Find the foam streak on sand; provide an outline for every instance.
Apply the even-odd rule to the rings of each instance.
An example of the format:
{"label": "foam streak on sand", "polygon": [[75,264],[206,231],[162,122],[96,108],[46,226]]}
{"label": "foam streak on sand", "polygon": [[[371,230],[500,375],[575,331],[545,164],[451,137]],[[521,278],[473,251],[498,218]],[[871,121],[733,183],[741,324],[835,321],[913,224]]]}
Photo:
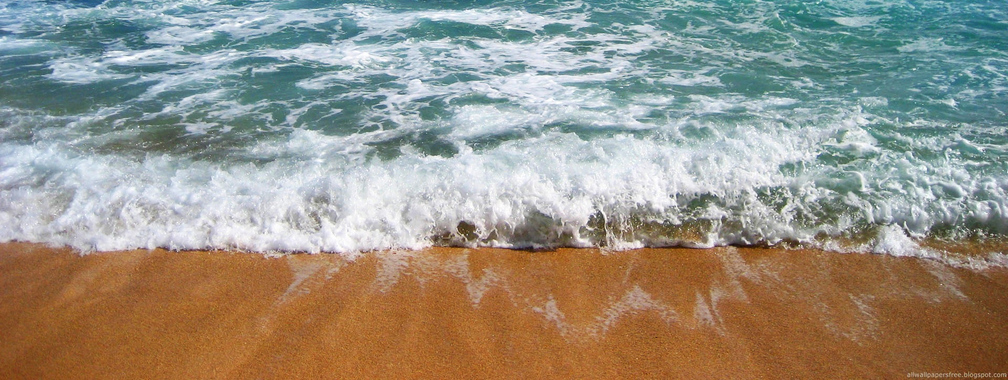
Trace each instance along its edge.
{"label": "foam streak on sand", "polygon": [[1002,268],[966,269],[914,257],[739,248],[634,250],[606,254],[596,250],[520,251],[442,248],[408,252],[374,252],[350,262],[340,255],[295,255],[271,258],[260,255],[220,252],[131,251],[85,255],[30,244],[8,243],[0,248],[0,378],[185,377],[189,378],[433,376],[504,377],[732,377],[736,378],[905,376],[907,372],[1004,372],[1008,361],[1008,271]]}

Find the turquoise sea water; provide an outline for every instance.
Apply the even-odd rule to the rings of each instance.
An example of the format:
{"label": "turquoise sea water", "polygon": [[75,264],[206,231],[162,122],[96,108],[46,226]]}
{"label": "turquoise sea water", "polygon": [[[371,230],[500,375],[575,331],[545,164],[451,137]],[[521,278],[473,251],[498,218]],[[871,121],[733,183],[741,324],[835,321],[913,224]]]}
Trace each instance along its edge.
{"label": "turquoise sea water", "polygon": [[523,247],[589,246],[610,247],[804,244],[827,249],[929,255],[918,243],[1003,240],[1008,231],[1008,7],[1005,1],[826,0],[818,1],[593,1],[256,1],[252,0],[0,1],[0,241],[20,240],[69,245],[86,251],[146,248],[337,252],[444,245]]}

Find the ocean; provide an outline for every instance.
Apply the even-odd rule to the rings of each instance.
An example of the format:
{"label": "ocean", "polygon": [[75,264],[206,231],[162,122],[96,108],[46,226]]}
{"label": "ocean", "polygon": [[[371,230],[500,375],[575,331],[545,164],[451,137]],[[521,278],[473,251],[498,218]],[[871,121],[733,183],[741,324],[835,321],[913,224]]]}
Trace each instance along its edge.
{"label": "ocean", "polygon": [[[207,0],[0,0],[0,241],[24,241],[69,246],[85,252],[151,248],[272,252],[334,252],[352,256],[364,251],[451,246],[535,249],[740,246],[811,247],[839,251],[943,258],[942,247],[1006,241],[1008,217],[1008,3],[998,0],[766,0],[309,1]],[[999,248],[981,254],[1008,264]]]}

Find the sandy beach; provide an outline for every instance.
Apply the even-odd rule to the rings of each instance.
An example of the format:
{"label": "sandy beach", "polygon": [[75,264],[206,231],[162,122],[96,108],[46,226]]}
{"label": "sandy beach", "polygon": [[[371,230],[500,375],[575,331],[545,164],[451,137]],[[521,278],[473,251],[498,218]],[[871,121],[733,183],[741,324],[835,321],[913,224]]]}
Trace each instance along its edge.
{"label": "sandy beach", "polygon": [[1008,373],[1008,269],[963,269],[928,259],[758,248],[650,249],[616,252],[569,249],[550,251],[444,248],[415,251],[369,253],[351,262],[334,254],[296,255],[269,258],[259,254],[227,252],[128,251],[82,255],[70,250],[23,243],[0,244],[0,378],[390,378],[413,377],[521,378],[540,377],[589,378],[660,378],[901,377],[923,373]]}

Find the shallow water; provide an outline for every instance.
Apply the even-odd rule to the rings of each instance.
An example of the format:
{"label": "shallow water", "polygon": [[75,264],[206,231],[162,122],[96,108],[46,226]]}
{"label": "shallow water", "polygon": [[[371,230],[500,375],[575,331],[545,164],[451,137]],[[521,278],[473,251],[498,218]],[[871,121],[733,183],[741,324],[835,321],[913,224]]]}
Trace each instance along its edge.
{"label": "shallow water", "polygon": [[145,248],[336,252],[449,245],[512,247],[600,246],[604,247],[756,245],[800,244],[827,249],[927,256],[935,253],[917,243],[1004,240],[1008,225],[1008,6],[1002,2],[944,1],[543,1],[2,1],[0,16],[0,226],[0,241],[20,240],[69,245],[86,251]]}

